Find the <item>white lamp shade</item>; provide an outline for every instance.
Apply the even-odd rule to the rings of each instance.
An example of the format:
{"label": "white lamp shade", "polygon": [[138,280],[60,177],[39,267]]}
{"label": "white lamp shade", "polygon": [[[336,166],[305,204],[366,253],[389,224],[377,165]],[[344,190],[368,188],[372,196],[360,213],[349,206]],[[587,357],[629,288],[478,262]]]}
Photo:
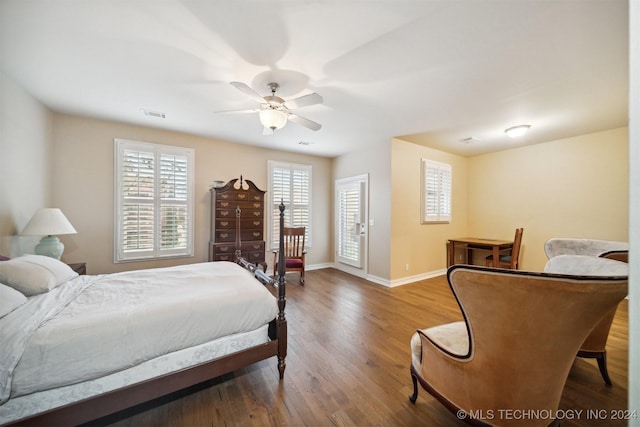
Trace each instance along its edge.
{"label": "white lamp shade", "polygon": [[287,122],[287,116],[284,112],[271,108],[267,108],[260,111],[259,116],[261,122],[263,126],[270,129],[275,130],[279,129],[285,126]]}
{"label": "white lamp shade", "polygon": [[77,232],[61,211],[59,208],[42,208],[37,211],[23,230],[22,235],[43,236],[71,234],[76,234]]}

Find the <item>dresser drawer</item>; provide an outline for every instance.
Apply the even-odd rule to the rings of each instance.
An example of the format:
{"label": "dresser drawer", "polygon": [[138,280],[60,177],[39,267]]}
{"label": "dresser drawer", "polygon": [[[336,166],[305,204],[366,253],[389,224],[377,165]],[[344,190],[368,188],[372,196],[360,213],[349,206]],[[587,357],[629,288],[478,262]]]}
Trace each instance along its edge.
{"label": "dresser drawer", "polygon": [[235,254],[233,253],[227,253],[229,254],[223,253],[215,253],[214,251],[213,259],[212,257],[211,261],[226,261],[235,262]]}
{"label": "dresser drawer", "polygon": [[256,264],[261,263],[265,261],[265,254],[262,250],[261,252],[242,252],[242,256],[250,262],[254,264]]}
{"label": "dresser drawer", "polygon": [[[241,219],[241,230],[262,230],[264,227],[264,223],[262,218],[256,218],[254,219]],[[218,230],[226,229],[227,230],[236,230],[236,218],[215,218],[215,229]]]}
{"label": "dresser drawer", "polygon": [[262,202],[264,199],[264,194],[251,194],[248,192],[230,191],[232,192],[220,192],[216,193],[216,202],[223,201],[229,201]]}
{"label": "dresser drawer", "polygon": [[[256,241],[254,242],[245,242],[241,244],[241,253],[244,258],[253,263],[264,262],[265,252],[264,253],[265,241]],[[210,251],[210,261],[235,261],[235,245],[231,243],[229,244],[224,244],[217,243],[211,244]]]}
{"label": "dresser drawer", "polygon": [[[234,220],[235,222],[236,216],[236,208],[230,208],[226,209],[224,208],[215,208],[215,215],[216,219]],[[264,212],[262,209],[246,208],[241,210],[240,219],[262,219],[264,216]]]}
{"label": "dresser drawer", "polygon": [[259,201],[241,201],[225,200],[221,200],[216,202],[215,207],[217,209],[233,209],[235,213],[235,208],[239,208],[242,210],[251,209],[263,211],[263,202]]}
{"label": "dresser drawer", "polygon": [[[264,262],[265,258],[264,257],[264,252],[249,252],[247,253],[243,252],[242,257],[246,260],[254,264],[258,264]],[[211,261],[226,261],[235,262],[235,253],[219,253],[221,254],[216,253]]]}
{"label": "dresser drawer", "polygon": [[[235,230],[227,229],[216,229],[215,232],[215,242],[230,242],[234,243],[236,239],[236,234]],[[241,240],[244,241],[263,240],[263,229],[245,230],[241,229]]]}
{"label": "dresser drawer", "polygon": [[[264,241],[256,241],[254,242],[241,242],[241,248],[242,252],[254,252],[256,251],[264,253],[265,243]],[[214,246],[216,253],[235,253],[235,244],[232,243],[226,244],[215,243]]]}

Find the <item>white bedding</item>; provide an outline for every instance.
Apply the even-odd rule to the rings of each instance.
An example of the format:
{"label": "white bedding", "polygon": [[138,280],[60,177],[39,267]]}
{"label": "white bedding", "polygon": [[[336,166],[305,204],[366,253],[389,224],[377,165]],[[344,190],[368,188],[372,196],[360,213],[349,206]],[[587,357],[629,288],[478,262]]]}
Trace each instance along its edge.
{"label": "white bedding", "polygon": [[83,399],[118,389],[127,385],[133,384],[205,362],[270,341],[267,332],[269,325],[265,325],[256,330],[223,337],[213,341],[157,357],[133,367],[96,379],[13,398],[0,407],[0,425],[14,421]]}
{"label": "white bedding", "polygon": [[[28,302],[0,320],[0,362],[3,367],[0,377],[2,388],[2,402],[18,396],[98,378],[136,365],[171,352],[196,346],[226,336],[254,330],[274,319],[277,314],[276,300],[250,273],[233,263],[216,262],[95,276],[81,276],[44,294],[31,297]],[[16,333],[18,329],[32,335],[26,338]]]}

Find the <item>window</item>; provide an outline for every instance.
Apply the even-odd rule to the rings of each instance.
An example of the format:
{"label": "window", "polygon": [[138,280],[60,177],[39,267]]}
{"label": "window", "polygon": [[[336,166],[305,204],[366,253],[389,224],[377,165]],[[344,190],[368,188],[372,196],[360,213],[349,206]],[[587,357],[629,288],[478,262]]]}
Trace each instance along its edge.
{"label": "window", "polygon": [[448,223],[451,219],[451,208],[452,170],[450,165],[425,159],[422,159],[421,213],[421,223]]}
{"label": "window", "polygon": [[286,208],[284,222],[286,227],[306,227],[305,234],[305,247],[311,247],[310,229],[311,223],[311,188],[312,166],[269,161],[269,184],[268,219],[271,226],[268,232],[271,249],[278,249],[279,233],[279,206],[282,200]]}
{"label": "window", "polygon": [[117,139],[115,139],[115,248],[114,261],[118,262],[171,257],[189,256],[193,255],[193,150],[184,148]]}

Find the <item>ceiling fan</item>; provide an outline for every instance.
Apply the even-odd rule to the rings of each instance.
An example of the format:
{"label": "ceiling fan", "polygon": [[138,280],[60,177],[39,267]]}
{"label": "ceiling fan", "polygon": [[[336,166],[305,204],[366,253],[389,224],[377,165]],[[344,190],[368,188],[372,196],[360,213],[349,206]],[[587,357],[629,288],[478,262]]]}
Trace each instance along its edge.
{"label": "ceiling fan", "polygon": [[313,93],[305,95],[286,101],[283,98],[276,96],[276,91],[280,87],[278,83],[272,82],[267,85],[272,94],[263,97],[245,83],[232,81],[230,84],[250,97],[255,100],[260,104],[258,108],[245,110],[236,110],[220,111],[217,113],[258,113],[260,121],[264,127],[264,135],[272,134],[277,130],[285,126],[288,120],[308,128],[314,131],[320,130],[321,125],[313,121],[295,114],[290,110],[322,103],[323,99],[319,94]]}

